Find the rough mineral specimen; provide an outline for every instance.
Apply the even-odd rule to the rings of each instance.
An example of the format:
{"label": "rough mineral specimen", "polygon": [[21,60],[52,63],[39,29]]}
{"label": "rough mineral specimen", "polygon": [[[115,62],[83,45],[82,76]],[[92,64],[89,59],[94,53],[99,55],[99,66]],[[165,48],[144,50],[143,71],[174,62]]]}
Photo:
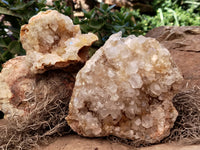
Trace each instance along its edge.
{"label": "rough mineral specimen", "polygon": [[25,56],[21,56],[8,60],[3,66],[3,68],[0,74],[0,109],[4,114],[6,119],[7,118],[16,116],[20,116],[24,114],[26,110],[24,108],[27,101],[29,101],[32,94],[35,86],[35,82],[34,75],[30,73],[30,68],[31,64],[28,63]]}
{"label": "rough mineral specimen", "polygon": [[160,45],[159,42],[152,38],[146,38],[142,36],[136,37],[132,34],[126,38],[121,38],[121,34],[120,32],[110,37],[103,47],[100,48],[79,72],[77,75],[72,97],[69,106],[69,114],[66,119],[71,128],[79,134],[84,136],[95,137],[111,135],[134,140],[140,140],[149,143],[151,143],[159,141],[168,135],[178,114],[171,101],[174,95],[179,90],[179,85],[182,80],[182,76],[172,60],[169,51]]}
{"label": "rough mineral specimen", "polygon": [[87,59],[87,47],[91,45],[95,41],[98,39],[97,36],[91,33],[85,34],[81,34],[80,28],[78,25],[74,25],[71,19],[67,16],[65,16],[54,10],[49,10],[47,11],[38,13],[38,14],[30,19],[28,24],[21,27],[20,37],[23,47],[27,53],[27,60],[31,62],[33,65],[30,70],[35,73],[40,73],[45,72],[48,68],[52,69],[53,68],[59,68],[68,66],[74,62],[85,62]]}
{"label": "rough mineral specimen", "polygon": [[72,74],[63,70],[55,70],[44,72],[46,73],[36,75],[31,73],[30,68],[30,64],[26,60],[26,56],[18,56],[18,57],[11,59],[4,64],[2,71],[0,74],[0,110],[3,112],[6,119],[15,117],[28,115],[32,110],[34,110],[39,102],[48,103],[52,101],[56,101],[61,100],[67,103],[69,102],[74,84],[75,80]]}

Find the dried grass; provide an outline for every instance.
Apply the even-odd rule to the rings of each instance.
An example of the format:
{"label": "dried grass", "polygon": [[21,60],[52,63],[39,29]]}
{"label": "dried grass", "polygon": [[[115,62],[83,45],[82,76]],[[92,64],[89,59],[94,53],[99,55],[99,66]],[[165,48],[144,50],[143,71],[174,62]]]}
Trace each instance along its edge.
{"label": "dried grass", "polygon": [[5,126],[0,126],[0,149],[7,150],[13,150],[18,149],[23,150],[27,150],[42,144],[47,144],[52,141],[54,137],[60,136],[68,134],[71,130],[66,121],[65,118],[68,112],[68,104],[71,96],[74,83],[74,77],[66,72],[57,70],[58,71],[50,71],[42,75],[37,75],[36,80],[36,86],[35,90],[31,95],[33,96],[29,98],[35,101],[36,106],[29,114],[24,117],[19,117],[8,121],[8,124],[4,125]]}
{"label": "dried grass", "polygon": [[196,144],[200,144],[200,88],[196,86],[193,89],[183,92],[180,93],[175,96],[173,100],[173,103],[179,114],[174,124],[174,126],[171,130],[170,135],[161,142],[175,142],[179,144],[186,145]]}

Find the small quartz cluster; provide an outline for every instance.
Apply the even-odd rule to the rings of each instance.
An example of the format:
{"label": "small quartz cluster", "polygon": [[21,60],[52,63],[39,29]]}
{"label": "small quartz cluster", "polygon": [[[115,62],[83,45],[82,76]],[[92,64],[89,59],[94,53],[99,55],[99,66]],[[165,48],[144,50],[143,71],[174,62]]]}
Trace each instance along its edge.
{"label": "small quartz cluster", "polygon": [[160,45],[159,42],[152,38],[146,38],[142,36],[136,37],[133,34],[125,38],[121,38],[121,32],[113,34],[106,42],[104,46],[99,49],[79,72],[77,75],[72,97],[69,106],[69,113],[66,119],[71,128],[79,134],[85,136],[91,137],[95,136],[96,137],[112,135],[123,138],[143,141],[149,143],[153,143],[161,140],[169,134],[178,114],[172,103],[172,98],[178,91],[182,80],[182,76],[175,64],[173,62],[168,50]]}
{"label": "small quartz cluster", "polygon": [[47,11],[38,13],[37,15],[32,17],[27,24],[21,27],[20,38],[23,47],[27,53],[27,61],[32,63],[31,71],[35,73],[42,73],[49,69],[56,68],[63,68],[68,66],[73,63],[81,62],[84,63],[87,59],[88,53],[86,52],[88,47],[94,42],[98,39],[96,35],[91,33],[85,34],[81,34],[79,25],[73,25],[72,21],[69,17],[62,14],[54,10],[49,10]]}
{"label": "small quartz cluster", "polygon": [[[68,104],[71,95],[74,83],[74,77],[78,71],[84,64],[87,59],[88,53],[87,49],[93,42],[97,40],[97,36],[91,33],[85,34],[81,34],[80,27],[77,25],[73,25],[72,21],[69,17],[65,16],[54,10],[49,10],[47,11],[38,13],[38,14],[30,19],[29,24],[21,26],[20,38],[23,48],[27,51],[27,56],[19,56],[10,60],[3,65],[3,68],[0,74],[0,110],[5,114],[5,118],[9,118],[26,115],[37,106],[37,102],[45,100],[58,98],[63,99],[64,94]],[[42,83],[43,87],[38,85]],[[48,84],[50,83],[54,84],[51,86]],[[40,93],[40,91],[45,91],[44,93]],[[54,91],[50,91],[54,87]],[[37,81],[41,79],[41,82]],[[61,86],[63,90],[60,90]]]}

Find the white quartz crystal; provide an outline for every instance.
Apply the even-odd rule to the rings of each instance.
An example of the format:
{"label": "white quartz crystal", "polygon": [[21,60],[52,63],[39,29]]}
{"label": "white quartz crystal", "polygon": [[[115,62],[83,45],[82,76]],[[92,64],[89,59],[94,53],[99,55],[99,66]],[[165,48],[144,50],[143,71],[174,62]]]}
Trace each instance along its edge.
{"label": "white quartz crystal", "polygon": [[75,85],[69,107],[69,114],[66,119],[73,130],[79,134],[85,136],[94,137],[113,135],[123,138],[135,140],[135,139],[150,143],[153,143],[159,141],[168,135],[178,114],[172,103],[172,99],[178,90],[178,86],[182,80],[182,76],[173,62],[168,50],[160,45],[159,42],[152,38],[146,38],[142,36],[136,37],[132,35],[125,38],[121,38],[121,32],[114,34],[106,41],[104,46],[99,49],[79,72],[77,75]]}

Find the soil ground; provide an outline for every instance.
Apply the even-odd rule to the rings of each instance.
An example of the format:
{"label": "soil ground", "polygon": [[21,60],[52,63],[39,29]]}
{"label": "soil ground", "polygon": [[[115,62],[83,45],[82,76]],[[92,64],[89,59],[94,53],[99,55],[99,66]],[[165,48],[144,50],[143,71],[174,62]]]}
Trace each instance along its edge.
{"label": "soil ground", "polygon": [[[135,148],[125,145],[118,143],[114,143],[105,139],[98,138],[98,139],[91,138],[87,138],[81,137],[77,135],[68,135],[70,136],[62,137],[58,138],[58,139],[49,145],[47,146],[43,146],[38,149],[34,149],[37,150],[135,150]],[[159,144],[161,145],[156,145],[148,147],[136,149],[139,150],[200,150],[200,145],[186,146],[175,145],[169,144]]]}
{"label": "soil ground", "polygon": [[[136,149],[130,146],[124,144],[118,143],[114,143],[104,138],[87,138],[76,135],[69,135],[62,137],[58,137],[57,139],[47,146],[42,146],[38,148],[34,148],[33,150],[136,150]],[[137,150],[200,150],[200,145],[184,146],[173,144],[158,144],[160,145],[156,145],[142,148],[138,148]],[[0,125],[2,125],[6,124],[6,121],[2,119],[0,121]]]}

